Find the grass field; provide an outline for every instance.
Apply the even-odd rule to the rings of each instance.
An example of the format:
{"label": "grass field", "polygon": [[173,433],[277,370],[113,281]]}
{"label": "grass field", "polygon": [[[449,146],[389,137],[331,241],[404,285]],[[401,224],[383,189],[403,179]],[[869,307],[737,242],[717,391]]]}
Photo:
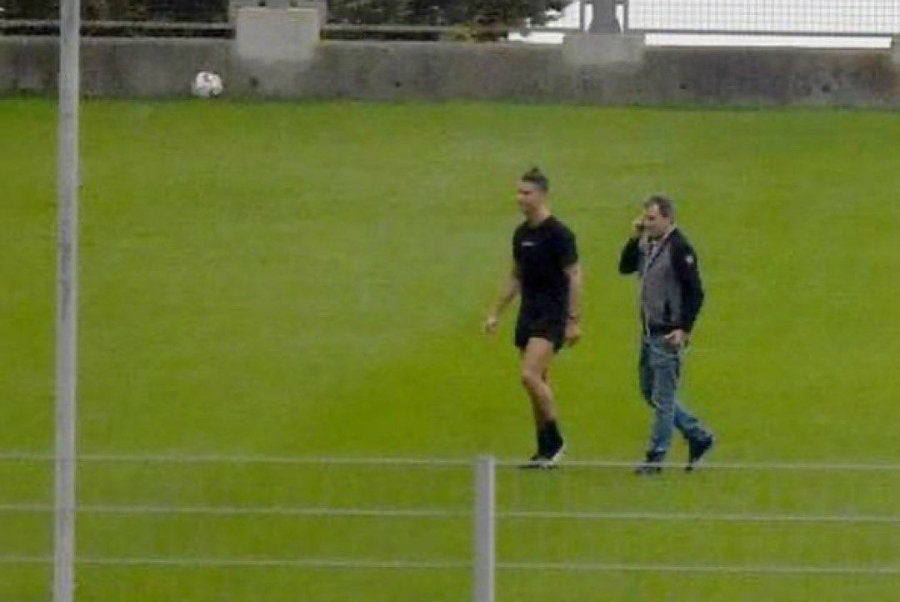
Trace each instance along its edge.
{"label": "grass field", "polygon": [[[890,112],[667,110],[490,104],[316,104],[91,102],[83,107],[79,441],[82,453],[472,458],[481,453],[520,459],[532,452],[528,409],[519,388],[509,313],[494,340],[480,335],[480,323],[508,268],[509,238],[519,219],[512,189],[520,172],[537,163],[551,175],[554,211],[575,230],[586,275],[582,344],[558,357],[554,378],[571,459],[638,459],[651,418],[635,392],[635,282],[616,275],[618,252],[643,196],[663,190],[679,201],[679,223],[697,247],[708,294],[686,370],[686,400],[720,436],[715,462],[898,463],[900,246],[900,114]],[[498,500],[503,510],[893,516],[894,522],[810,523],[500,520],[498,549],[500,562],[900,568],[900,472],[706,470],[690,477],[673,471],[649,482],[632,478],[624,468],[572,468],[551,473],[498,472]],[[0,452],[52,452],[55,225],[55,105],[41,100],[0,100],[0,257]],[[214,558],[466,561],[471,557],[469,518],[331,518],[284,515],[167,515],[86,513],[79,516],[79,554],[84,558]],[[78,492],[84,504],[269,507],[470,508],[472,497],[469,467],[83,463]],[[469,569],[376,570],[83,564],[79,568],[79,601],[447,602],[469,599]],[[530,570],[504,569],[498,573],[498,600],[835,601],[898,602],[900,575],[883,575]],[[0,512],[0,557],[50,555],[52,525],[46,512]],[[53,472],[47,463],[0,460],[0,505],[50,502]],[[48,601],[50,569],[42,563],[0,563],[0,602]]]}

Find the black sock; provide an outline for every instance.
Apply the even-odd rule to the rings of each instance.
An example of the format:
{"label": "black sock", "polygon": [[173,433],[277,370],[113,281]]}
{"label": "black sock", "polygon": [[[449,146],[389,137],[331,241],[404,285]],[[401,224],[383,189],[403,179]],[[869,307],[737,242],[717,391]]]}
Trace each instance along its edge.
{"label": "black sock", "polygon": [[559,447],[563,442],[563,438],[559,430],[557,422],[553,420],[545,422],[544,429],[547,433],[547,439],[553,448]]}
{"label": "black sock", "polygon": [[538,455],[544,456],[552,446],[552,441],[550,437],[550,434],[546,426],[542,426],[537,431],[537,444],[538,448],[537,451]]}

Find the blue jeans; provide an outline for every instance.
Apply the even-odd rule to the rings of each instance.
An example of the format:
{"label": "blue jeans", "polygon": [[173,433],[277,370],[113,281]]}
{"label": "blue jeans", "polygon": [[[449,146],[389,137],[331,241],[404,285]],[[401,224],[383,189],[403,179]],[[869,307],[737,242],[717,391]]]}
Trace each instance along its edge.
{"label": "blue jeans", "polygon": [[639,367],[639,380],[641,393],[646,402],[654,409],[655,415],[647,452],[661,459],[669,449],[674,428],[678,429],[687,440],[704,439],[710,434],[695,416],[690,413],[678,400],[677,391],[681,368],[682,358],[681,351],[672,347],[663,337],[644,334],[642,340]]}

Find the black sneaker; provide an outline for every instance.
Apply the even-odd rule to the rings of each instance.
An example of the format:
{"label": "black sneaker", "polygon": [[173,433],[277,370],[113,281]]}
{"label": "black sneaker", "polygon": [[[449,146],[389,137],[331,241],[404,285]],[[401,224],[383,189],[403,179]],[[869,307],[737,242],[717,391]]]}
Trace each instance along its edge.
{"label": "black sneaker", "polygon": [[645,461],[643,462],[634,469],[634,474],[639,475],[655,475],[661,473],[662,469],[661,463],[665,454],[658,452],[647,452]]}
{"label": "black sneaker", "polygon": [[522,469],[539,469],[546,468],[547,460],[544,456],[539,453],[535,453],[525,462],[517,466]]}
{"label": "black sneaker", "polygon": [[565,451],[565,444],[561,440],[554,448],[544,453],[536,453],[526,462],[520,465],[519,468],[526,469],[551,469],[556,467],[559,463]]}
{"label": "black sneaker", "polygon": [[715,438],[711,433],[704,438],[692,439],[688,440],[689,454],[688,464],[686,465],[685,470],[689,472],[693,470],[696,464],[713,446],[715,442]]}
{"label": "black sneaker", "polygon": [[564,441],[561,438],[546,454],[544,457],[544,468],[552,468],[558,465],[564,455],[566,448]]}

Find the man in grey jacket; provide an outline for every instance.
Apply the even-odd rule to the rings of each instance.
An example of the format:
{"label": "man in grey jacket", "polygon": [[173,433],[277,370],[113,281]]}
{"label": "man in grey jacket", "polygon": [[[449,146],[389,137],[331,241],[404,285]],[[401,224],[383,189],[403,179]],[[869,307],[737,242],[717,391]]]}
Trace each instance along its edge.
{"label": "man in grey jacket", "polygon": [[639,367],[639,378],[641,394],[654,410],[655,415],[645,461],[635,469],[637,474],[655,474],[661,472],[661,465],[671,444],[673,429],[677,428],[687,440],[689,453],[686,470],[691,471],[699,459],[708,452],[715,442],[713,434],[677,400],[677,391],[684,351],[703,302],[704,296],[696,254],[688,241],[675,225],[675,206],[669,198],[656,195],[645,200],[643,216],[634,222],[634,231],[622,251],[619,266],[620,274],[638,273],[640,280],[640,301],[642,333]]}

